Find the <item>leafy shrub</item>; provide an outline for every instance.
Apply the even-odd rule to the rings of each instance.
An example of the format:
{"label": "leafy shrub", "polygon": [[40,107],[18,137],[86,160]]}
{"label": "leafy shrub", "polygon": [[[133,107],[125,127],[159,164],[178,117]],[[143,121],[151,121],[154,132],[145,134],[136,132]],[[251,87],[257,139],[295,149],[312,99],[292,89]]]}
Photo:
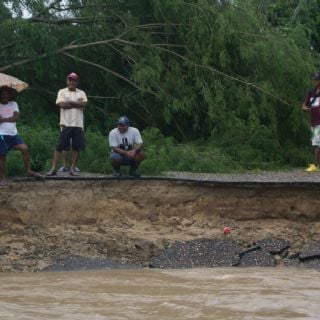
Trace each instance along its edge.
{"label": "leafy shrub", "polygon": [[[38,171],[42,171],[50,165],[55,144],[57,139],[58,133],[58,129],[53,129],[49,127],[39,127],[19,126],[19,133],[27,145],[29,149],[30,159],[31,166],[33,170]],[[19,175],[24,173],[24,169],[22,160],[20,152],[16,151],[10,151],[7,157],[6,170],[8,175]]]}
{"label": "leafy shrub", "polygon": [[[298,166],[304,165],[312,159],[312,152],[307,148],[301,149],[293,145],[289,146],[283,151],[268,135],[258,134],[259,139],[255,139],[254,135],[247,138],[247,143],[243,143],[241,148],[238,144],[232,145],[232,137],[225,137],[224,139],[212,138],[206,141],[200,140],[187,143],[178,143],[171,137],[165,137],[158,128],[151,127],[142,131],[142,137],[144,141],[146,158],[141,167],[141,173],[146,174],[158,175],[168,171],[183,171],[217,173],[231,172],[247,170],[267,170],[283,168],[291,165]],[[59,133],[58,129],[39,127],[34,128],[22,126],[18,129],[29,148],[32,168],[39,172],[44,172],[49,169]],[[106,174],[111,173],[111,165],[109,155],[108,137],[89,127],[86,131],[86,150],[80,153],[79,166],[82,171]],[[24,173],[23,163],[19,152],[9,151],[7,162],[7,175],[20,175]]]}

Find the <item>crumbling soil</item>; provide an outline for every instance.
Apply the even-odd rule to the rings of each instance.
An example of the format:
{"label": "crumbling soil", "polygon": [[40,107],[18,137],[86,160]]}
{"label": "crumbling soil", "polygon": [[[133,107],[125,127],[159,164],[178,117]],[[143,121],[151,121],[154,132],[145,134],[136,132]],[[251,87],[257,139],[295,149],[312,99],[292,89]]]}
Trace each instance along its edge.
{"label": "crumbling soil", "polygon": [[[99,179],[71,180],[47,179],[42,181],[20,180],[0,189],[0,271],[35,271],[44,270],[56,262],[72,256],[77,256],[104,259],[147,267],[153,257],[160,256],[169,245],[175,242],[202,239],[230,240],[245,248],[255,245],[259,240],[266,238],[280,238],[290,242],[289,255],[300,252],[304,246],[320,239],[320,184],[300,184],[280,183],[269,184],[215,181],[172,179],[114,179],[109,177]],[[226,225],[232,229],[230,234],[226,235],[222,232]]]}

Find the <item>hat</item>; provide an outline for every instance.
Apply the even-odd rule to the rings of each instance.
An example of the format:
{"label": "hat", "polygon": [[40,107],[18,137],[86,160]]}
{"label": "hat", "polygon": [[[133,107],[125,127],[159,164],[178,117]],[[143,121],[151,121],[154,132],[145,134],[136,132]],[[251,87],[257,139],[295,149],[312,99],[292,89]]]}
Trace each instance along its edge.
{"label": "hat", "polygon": [[320,80],[320,72],[316,72],[318,73],[315,73],[314,77],[313,75],[313,80]]}
{"label": "hat", "polygon": [[70,73],[67,77],[69,79],[79,80],[79,76],[75,73],[74,72]]}
{"label": "hat", "polygon": [[123,116],[119,118],[117,122],[117,124],[129,125],[129,119],[125,116]]}

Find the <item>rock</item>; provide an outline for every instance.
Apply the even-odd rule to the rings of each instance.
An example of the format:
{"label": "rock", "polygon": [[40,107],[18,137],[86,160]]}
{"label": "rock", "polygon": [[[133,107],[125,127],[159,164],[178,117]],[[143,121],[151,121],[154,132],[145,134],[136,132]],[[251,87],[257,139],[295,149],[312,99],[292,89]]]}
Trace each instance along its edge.
{"label": "rock", "polygon": [[288,257],[288,259],[298,259],[300,255],[300,252],[295,252],[297,253],[290,254]]}
{"label": "rock", "polygon": [[11,250],[12,249],[8,246],[1,246],[0,249],[0,255],[4,255],[8,254]]}
{"label": "rock", "polygon": [[320,259],[320,250],[318,251],[316,251],[309,254],[302,254],[299,256],[299,260],[303,261],[311,259]]}
{"label": "rock", "polygon": [[267,238],[257,241],[257,244],[261,246],[261,248],[271,254],[278,254],[287,249],[291,246],[290,245],[289,241],[283,239],[277,238]]}
{"label": "rock", "polygon": [[120,263],[115,261],[104,259],[88,257],[78,256],[70,256],[62,260],[57,261],[51,265],[38,271],[65,271],[84,270],[107,269],[135,269],[140,267],[134,264],[128,263]]}
{"label": "rock", "polygon": [[276,266],[276,261],[272,255],[267,252],[263,250],[254,250],[256,251],[251,251],[242,256],[241,260],[240,261],[239,266],[244,267],[252,267],[256,266],[263,267],[272,267]]}
{"label": "rock", "polygon": [[316,241],[311,243],[303,249],[299,256],[299,260],[303,261],[313,259],[320,259],[320,241]]}
{"label": "rock", "polygon": [[311,268],[320,269],[320,242],[319,240],[311,243],[307,245],[302,249],[300,253],[296,253],[292,255],[289,256],[290,260],[289,265],[291,266],[298,267]]}
{"label": "rock", "polygon": [[204,267],[232,266],[234,264],[238,254],[241,250],[241,248],[235,241],[229,240],[196,239],[194,240],[183,242],[176,242],[167,247],[161,255],[156,256],[151,258],[150,267],[153,268],[181,268]]}
{"label": "rock", "polygon": [[249,252],[254,251],[261,249],[260,245],[256,245],[254,246],[249,248],[239,253],[239,257],[241,258],[241,257]]}
{"label": "rock", "polygon": [[183,218],[181,224],[186,227],[192,226],[191,225],[195,222],[193,222],[185,218]]}

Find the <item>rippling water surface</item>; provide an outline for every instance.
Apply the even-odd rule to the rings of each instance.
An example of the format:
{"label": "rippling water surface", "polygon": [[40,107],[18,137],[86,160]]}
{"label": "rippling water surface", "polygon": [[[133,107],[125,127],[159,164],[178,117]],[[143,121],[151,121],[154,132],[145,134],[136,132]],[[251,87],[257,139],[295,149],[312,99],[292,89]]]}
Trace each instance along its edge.
{"label": "rippling water surface", "polygon": [[0,274],[0,319],[47,320],[47,319],[86,320],[110,319],[114,320],[129,319],[145,320],[228,319],[236,320],[241,319],[320,319],[320,271],[311,270],[270,268],[249,269],[218,268],[212,269],[165,270],[115,270],[55,273]]}

